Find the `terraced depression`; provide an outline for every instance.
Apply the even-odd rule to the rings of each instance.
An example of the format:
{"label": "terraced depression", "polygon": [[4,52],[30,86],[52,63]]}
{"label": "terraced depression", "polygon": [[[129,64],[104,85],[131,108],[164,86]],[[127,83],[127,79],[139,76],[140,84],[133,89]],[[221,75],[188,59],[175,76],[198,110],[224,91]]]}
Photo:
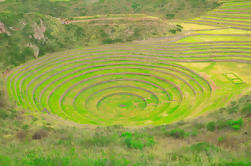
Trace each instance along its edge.
{"label": "terraced depression", "polygon": [[[14,99],[18,104],[31,111],[47,112],[81,124],[112,125],[119,124],[128,126],[139,125],[156,125],[165,124],[188,118],[192,118],[217,109],[228,104],[230,100],[250,91],[251,79],[250,75],[251,65],[251,37],[249,21],[249,16],[251,8],[250,1],[227,1],[219,8],[205,16],[189,21],[179,22],[184,28],[184,32],[171,36],[122,44],[116,44],[68,51],[45,56],[25,64],[13,70],[7,78],[7,88],[10,98]],[[244,5],[246,10],[241,10]]]}

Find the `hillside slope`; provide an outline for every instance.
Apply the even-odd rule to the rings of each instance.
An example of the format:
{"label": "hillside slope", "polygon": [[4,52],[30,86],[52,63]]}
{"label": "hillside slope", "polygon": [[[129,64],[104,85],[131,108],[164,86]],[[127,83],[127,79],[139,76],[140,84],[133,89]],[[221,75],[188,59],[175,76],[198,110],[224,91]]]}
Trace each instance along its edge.
{"label": "hillside slope", "polygon": [[7,0],[1,3],[0,8],[1,11],[5,10],[10,11],[14,13],[20,13],[37,12],[42,14],[49,15],[56,17],[65,17],[86,16],[102,14],[120,14],[143,13],[148,15],[152,15],[159,16],[166,18],[188,18],[197,16],[202,14],[220,5],[217,0],[153,0],[119,0],[121,1],[113,0],[55,0],[27,0],[17,1]]}
{"label": "hillside slope", "polygon": [[0,21],[2,29],[0,33],[0,43],[1,41],[0,49],[1,53],[0,57],[1,63],[1,67],[4,68],[8,67],[11,65],[15,66],[37,57],[46,53],[53,52],[62,48],[71,48],[79,44],[79,41],[84,38],[84,34],[83,29],[74,25],[64,25],[60,23],[58,19],[52,17],[39,14],[14,14],[10,12],[2,12],[0,15]]}
{"label": "hillside slope", "polygon": [[[11,12],[0,12],[0,40],[1,44],[0,49],[1,53],[0,58],[0,66],[1,70],[11,68],[12,66],[16,66],[30,60],[37,58],[46,54],[62,50],[65,50],[73,48],[115,43],[146,39],[153,37],[158,37],[165,36],[181,31],[183,28],[176,25],[168,23],[158,18],[154,18],[143,15],[130,15],[136,19],[126,20],[129,18],[125,15],[118,20],[113,20],[114,16],[110,16],[111,20],[103,18],[97,22],[98,21],[94,18],[89,19],[88,22],[83,22],[81,16],[77,20],[73,20],[70,24],[66,24],[61,20],[51,16],[34,13],[22,14],[14,14]],[[121,22],[125,22],[122,25]]]}

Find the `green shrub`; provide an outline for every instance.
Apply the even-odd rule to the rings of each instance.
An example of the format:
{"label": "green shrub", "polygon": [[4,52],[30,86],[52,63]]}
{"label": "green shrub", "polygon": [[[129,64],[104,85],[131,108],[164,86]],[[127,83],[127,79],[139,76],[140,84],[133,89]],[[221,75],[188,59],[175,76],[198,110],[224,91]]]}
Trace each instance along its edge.
{"label": "green shrub", "polygon": [[198,130],[197,129],[193,129],[190,133],[191,136],[197,136],[198,134]]}
{"label": "green shrub", "polygon": [[238,105],[234,105],[236,106],[231,106],[231,107],[227,109],[228,113],[233,114],[231,113],[236,113],[238,110]]}
{"label": "green shrub", "polygon": [[143,149],[144,145],[144,143],[139,140],[135,139],[134,139],[131,137],[126,137],[125,139],[125,143],[129,148],[142,149]]}
{"label": "green shrub", "polygon": [[111,44],[115,43],[122,42],[122,39],[108,39],[110,38],[103,40],[103,44]]}
{"label": "green shrub", "polygon": [[155,144],[154,137],[147,135],[139,133],[135,133],[125,132],[126,133],[122,133],[121,136],[122,137],[124,138],[124,142],[128,148],[141,149],[143,149],[145,147],[150,147],[154,145]]}
{"label": "green shrub", "polygon": [[215,122],[209,122],[207,125],[207,130],[210,131],[214,131],[216,128]]}
{"label": "green shrub", "polygon": [[179,24],[175,25],[181,29],[183,29],[183,26]]}
{"label": "green shrub", "polygon": [[229,127],[233,129],[237,129],[236,130],[240,129],[243,124],[243,121],[241,117],[239,120],[219,120],[215,122],[212,122],[208,123],[207,127],[209,131],[213,131],[217,128],[218,129],[230,128]]}
{"label": "green shrub", "polygon": [[251,103],[246,103],[242,109],[241,108],[241,113],[245,114],[246,115],[251,116]]}
{"label": "green shrub", "polygon": [[22,126],[22,129],[26,130],[30,127],[28,126],[30,125],[26,124]]}
{"label": "green shrub", "polygon": [[206,126],[202,123],[196,123],[192,126],[196,129],[201,129],[205,127]]}
{"label": "green shrub", "polygon": [[170,29],[169,32],[173,34],[176,34],[177,30],[175,29]]}
{"label": "green shrub", "polygon": [[221,143],[224,139],[224,137],[223,136],[219,136],[218,138],[218,142]]}
{"label": "green shrub", "polygon": [[173,19],[175,16],[175,14],[168,13],[167,15],[166,13],[166,18],[169,19]]}
{"label": "green shrub", "polygon": [[133,135],[133,134],[129,132],[125,132],[120,135],[123,137],[132,137]]}
{"label": "green shrub", "polygon": [[6,110],[0,108],[0,118],[2,119],[6,119],[8,116],[8,114]]}
{"label": "green shrub", "polygon": [[168,132],[168,136],[169,135],[176,138],[184,138],[186,134],[185,131],[179,128],[175,128],[177,129],[172,129],[172,130]]}
{"label": "green shrub", "polygon": [[231,120],[227,121],[227,122],[232,129],[239,130],[243,124],[243,119],[241,118],[238,120]]}

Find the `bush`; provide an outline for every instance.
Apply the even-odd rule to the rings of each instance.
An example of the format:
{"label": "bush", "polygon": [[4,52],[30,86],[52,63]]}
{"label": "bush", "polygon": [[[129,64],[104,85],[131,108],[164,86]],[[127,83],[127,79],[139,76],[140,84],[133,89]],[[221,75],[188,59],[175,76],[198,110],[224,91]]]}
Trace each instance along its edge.
{"label": "bush", "polygon": [[196,123],[193,125],[195,129],[201,129],[205,127],[205,124],[201,123]]}
{"label": "bush", "polygon": [[184,130],[177,128],[176,129],[172,129],[172,130],[168,132],[168,136],[169,135],[176,138],[184,138],[186,134]]}
{"label": "bush", "polygon": [[235,106],[230,106],[232,107],[228,108],[227,112],[228,110],[228,113],[233,114],[231,113],[236,113],[238,110],[238,105],[233,105]]}
{"label": "bush", "polygon": [[170,29],[169,32],[173,34],[176,34],[176,31],[178,30],[174,29]]}
{"label": "bush", "polygon": [[241,118],[238,120],[231,120],[227,121],[229,125],[232,129],[239,130],[243,124],[243,119]]}
{"label": "bush", "polygon": [[197,136],[198,134],[198,130],[197,129],[193,129],[190,134],[192,136]]}
{"label": "bush", "polygon": [[179,24],[176,25],[176,26],[181,29],[183,29],[183,26]]}
{"label": "bush", "polygon": [[207,130],[210,131],[214,131],[216,128],[215,122],[209,122],[207,125]]}
{"label": "bush", "polygon": [[242,109],[241,108],[241,113],[242,113],[248,116],[251,116],[251,103],[246,103]]}
{"label": "bush", "polygon": [[151,136],[139,133],[135,133],[125,132],[126,133],[122,133],[121,136],[122,137],[124,138],[124,142],[128,148],[140,149],[141,150],[145,147],[150,147],[154,145],[155,143],[154,138]]}
{"label": "bush", "polygon": [[216,122],[209,122],[207,125],[208,132],[209,131],[215,131],[213,130],[218,129],[229,128],[229,127],[236,130],[239,130],[243,124],[243,119],[241,118],[238,120],[219,120]]}
{"label": "bush", "polygon": [[173,19],[175,16],[175,14],[168,14],[170,13],[166,14],[166,18],[169,19]]}
{"label": "bush", "polygon": [[0,110],[0,118],[2,119],[6,119],[8,116],[7,112],[5,111],[7,110],[1,109]]}
{"label": "bush", "polygon": [[26,124],[22,126],[22,129],[26,130],[29,129],[29,125],[27,124]]}
{"label": "bush", "polygon": [[221,143],[224,139],[224,137],[223,136],[219,136],[218,138],[218,142]]}
{"label": "bush", "polygon": [[111,44],[115,43],[122,42],[122,39],[108,39],[110,38],[103,40],[103,44]]}

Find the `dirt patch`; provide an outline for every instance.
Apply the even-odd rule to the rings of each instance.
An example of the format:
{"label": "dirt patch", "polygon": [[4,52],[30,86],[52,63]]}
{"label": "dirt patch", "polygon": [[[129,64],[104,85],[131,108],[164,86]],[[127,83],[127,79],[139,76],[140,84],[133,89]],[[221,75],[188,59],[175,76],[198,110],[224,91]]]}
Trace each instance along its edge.
{"label": "dirt patch", "polygon": [[48,132],[42,129],[41,129],[37,131],[33,134],[32,139],[34,140],[38,140],[48,136]]}
{"label": "dirt patch", "polygon": [[27,138],[28,132],[23,130],[22,131],[18,131],[16,134],[16,137],[20,140],[25,140],[23,139]]}

